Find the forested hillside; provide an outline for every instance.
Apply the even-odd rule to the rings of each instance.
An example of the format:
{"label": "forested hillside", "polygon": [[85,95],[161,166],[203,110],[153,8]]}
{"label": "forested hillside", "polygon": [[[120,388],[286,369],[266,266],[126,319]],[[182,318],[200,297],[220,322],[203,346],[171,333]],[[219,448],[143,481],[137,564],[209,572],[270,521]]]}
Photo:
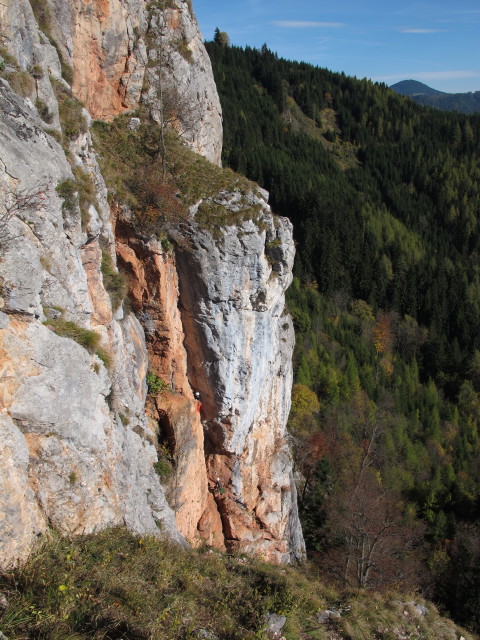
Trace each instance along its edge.
{"label": "forested hillside", "polygon": [[480,299],[479,231],[480,187],[480,116],[468,116],[421,107],[381,85],[278,58],[264,46],[261,50],[226,46],[219,40],[207,44],[224,112],[224,163],[270,190],[272,208],[294,222],[297,245],[296,277],[290,291],[290,307],[297,330],[296,376],[290,425],[298,456],[300,508],[310,554],[320,554],[322,566],[349,586],[378,587],[401,583],[422,588],[439,600],[458,621],[480,631],[480,579],[475,568],[480,557],[479,543]]}

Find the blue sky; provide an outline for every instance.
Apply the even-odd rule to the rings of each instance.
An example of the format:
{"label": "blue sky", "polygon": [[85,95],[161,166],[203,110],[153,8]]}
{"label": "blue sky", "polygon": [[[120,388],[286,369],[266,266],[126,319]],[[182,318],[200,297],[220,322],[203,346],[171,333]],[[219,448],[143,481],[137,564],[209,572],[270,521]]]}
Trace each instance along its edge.
{"label": "blue sky", "polygon": [[413,78],[445,92],[463,92],[480,90],[480,0],[438,0],[434,2],[392,2],[382,0],[192,0],[203,37],[211,40],[216,26],[229,34],[233,45],[259,47],[264,43],[284,58],[304,61],[361,78],[365,77],[392,84],[401,80]]}

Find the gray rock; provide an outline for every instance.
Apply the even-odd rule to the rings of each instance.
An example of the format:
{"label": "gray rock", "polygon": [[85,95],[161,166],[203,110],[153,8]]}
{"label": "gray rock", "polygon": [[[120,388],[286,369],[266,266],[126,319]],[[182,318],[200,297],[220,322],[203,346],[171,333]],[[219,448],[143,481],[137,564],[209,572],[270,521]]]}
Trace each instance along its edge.
{"label": "gray rock", "polygon": [[317,622],[321,624],[326,624],[330,620],[337,619],[341,619],[341,611],[335,608],[327,609],[320,612],[316,615]]}
{"label": "gray rock", "polygon": [[[85,245],[87,233],[82,232],[79,211],[65,217],[55,186],[73,173],[59,144],[44,132],[35,110],[10,91],[0,79],[0,194],[19,188],[23,194],[47,183],[46,196],[38,207],[20,210],[11,220],[9,241],[2,247],[0,274],[7,313],[0,313],[0,342],[5,356],[2,361],[2,412],[0,416],[0,511],[5,515],[0,521],[0,567],[10,567],[26,557],[34,540],[50,524],[65,533],[85,533],[109,526],[125,524],[134,532],[164,535],[185,545],[154,469],[157,454],[146,425],[145,408],[147,359],[143,331],[134,317],[113,319],[109,297],[101,282],[101,252],[96,239]],[[95,231],[109,247],[114,243],[105,187],[87,133],[72,144],[72,158],[91,175],[96,186]],[[73,340],[59,336],[41,323],[44,308],[50,319],[74,321],[80,328],[97,332],[105,349],[111,352],[112,366],[108,371],[98,357]],[[116,402],[131,415],[126,425],[117,419]]]}
{"label": "gray rock", "polygon": [[138,130],[141,124],[141,120],[140,119],[136,117],[132,117],[129,122],[127,126],[128,129],[134,131]]}
{"label": "gray rock", "polygon": [[[181,124],[182,136],[189,146],[215,164],[220,165],[223,139],[222,112],[209,57],[205,49],[198,25],[184,0],[173,0],[178,8],[165,11],[167,21],[173,17],[177,22],[176,30],[167,30],[163,25],[164,17],[153,17],[152,26],[157,34],[155,44],[150,43],[149,51],[151,59],[163,59],[164,64],[160,66],[164,69],[163,84],[165,91],[173,94],[177,103],[177,114]],[[155,116],[155,105],[158,101],[155,85],[155,68],[153,73],[147,71],[150,89],[145,97],[152,105]],[[181,51],[178,46],[179,40],[184,43]]]}
{"label": "gray rock", "polygon": [[[304,544],[296,506],[296,496],[289,451],[286,439],[286,426],[290,405],[294,335],[291,319],[284,311],[284,292],[290,283],[294,252],[291,223],[285,218],[273,218],[267,203],[257,195],[252,195],[253,200],[262,207],[261,228],[252,220],[222,229],[221,237],[215,237],[205,230],[197,229],[192,239],[192,249],[177,256],[180,285],[180,303],[186,336],[185,343],[189,357],[189,373],[192,384],[201,394],[207,448],[211,453],[231,455],[233,461],[231,483],[235,499],[244,504],[252,504],[251,485],[255,487],[256,517],[271,536],[270,542],[261,534],[252,534],[252,540],[240,547],[243,551],[261,553],[273,560],[288,561],[303,558]],[[281,540],[288,540],[288,551],[275,555],[275,543]],[[237,194],[223,194],[227,208],[238,201]],[[267,245],[275,245],[275,258],[270,260],[267,255]],[[236,523],[234,514],[228,524],[234,531]],[[261,479],[269,477],[268,483]]]}
{"label": "gray rock", "polygon": [[266,614],[267,631],[278,636],[281,634],[287,620],[285,616],[280,615],[272,613]]}
{"label": "gray rock", "polygon": [[423,605],[414,601],[410,601],[405,603],[415,615],[420,616],[424,616],[428,614],[428,609]]}
{"label": "gray rock", "polygon": [[196,633],[196,637],[200,640],[218,640],[218,636],[217,636],[213,633],[207,630],[203,629],[199,629]]}
{"label": "gray rock", "polygon": [[58,309],[47,307],[48,308],[44,308],[44,313],[47,318],[51,320],[55,320],[61,318],[62,314],[62,312]]}

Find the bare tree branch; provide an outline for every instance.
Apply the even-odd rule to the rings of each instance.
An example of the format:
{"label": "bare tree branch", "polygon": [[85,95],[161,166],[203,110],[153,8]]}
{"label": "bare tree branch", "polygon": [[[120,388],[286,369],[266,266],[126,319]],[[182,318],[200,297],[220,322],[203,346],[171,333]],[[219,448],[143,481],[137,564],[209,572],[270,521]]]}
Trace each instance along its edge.
{"label": "bare tree branch", "polygon": [[28,189],[23,189],[19,186],[12,187],[8,184],[4,186],[3,194],[4,196],[3,203],[0,204],[0,249],[4,248],[11,238],[9,228],[11,220],[15,217],[24,215],[28,213],[38,211],[45,203],[50,185],[47,181],[44,183],[40,183]]}

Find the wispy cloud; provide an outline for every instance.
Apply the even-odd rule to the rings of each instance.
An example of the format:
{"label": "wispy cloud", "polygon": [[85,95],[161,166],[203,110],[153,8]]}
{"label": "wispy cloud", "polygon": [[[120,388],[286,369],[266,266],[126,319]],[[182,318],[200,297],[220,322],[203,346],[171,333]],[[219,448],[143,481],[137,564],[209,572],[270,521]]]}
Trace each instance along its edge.
{"label": "wispy cloud", "polygon": [[307,21],[283,20],[276,20],[271,22],[274,26],[286,28],[300,29],[317,28],[339,28],[347,26],[345,23],[333,22]]}
{"label": "wispy cloud", "polygon": [[397,30],[401,33],[414,34],[426,34],[439,33],[447,31],[446,29],[421,28],[401,28]]}
{"label": "wispy cloud", "polygon": [[394,74],[373,77],[372,80],[382,82],[387,82],[408,79],[414,79],[424,81],[446,80],[450,80],[472,78],[480,78],[480,71],[474,70],[447,70],[443,71],[435,71],[413,72],[398,73]]}

